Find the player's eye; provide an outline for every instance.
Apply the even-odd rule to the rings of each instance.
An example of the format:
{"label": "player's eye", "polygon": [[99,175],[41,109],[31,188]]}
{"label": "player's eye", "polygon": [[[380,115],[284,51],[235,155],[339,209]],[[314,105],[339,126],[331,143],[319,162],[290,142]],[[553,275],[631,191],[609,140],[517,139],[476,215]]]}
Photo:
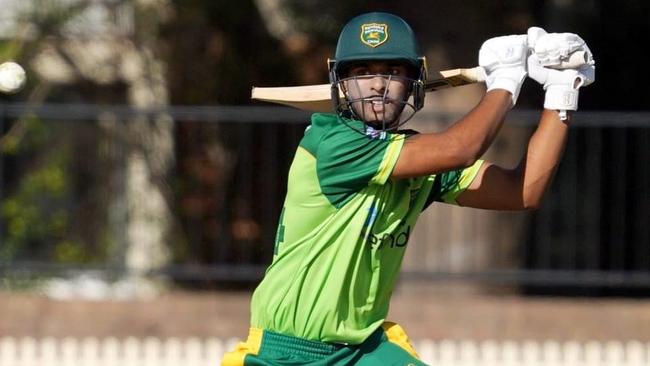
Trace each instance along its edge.
{"label": "player's eye", "polygon": [[405,75],[406,72],[404,68],[402,67],[391,67],[389,70],[389,74],[395,76],[401,76]]}
{"label": "player's eye", "polygon": [[356,68],[351,71],[351,75],[353,76],[357,76],[370,75],[370,71],[369,69],[364,67],[359,67],[361,68]]}

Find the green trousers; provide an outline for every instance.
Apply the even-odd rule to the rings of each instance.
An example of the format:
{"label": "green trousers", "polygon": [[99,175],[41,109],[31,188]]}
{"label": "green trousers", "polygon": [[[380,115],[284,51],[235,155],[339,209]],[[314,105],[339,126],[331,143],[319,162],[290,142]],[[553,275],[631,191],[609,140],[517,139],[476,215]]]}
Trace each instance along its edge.
{"label": "green trousers", "polygon": [[234,351],[226,354],[222,362],[222,366],[281,366],[298,365],[321,366],[349,366],[353,365],[364,366],[392,365],[407,366],[426,366],[419,358],[410,344],[405,333],[399,325],[392,323],[386,323],[371,334],[364,342],[358,345],[346,345],[320,342],[293,337],[256,329],[252,329],[246,342],[240,343]]}

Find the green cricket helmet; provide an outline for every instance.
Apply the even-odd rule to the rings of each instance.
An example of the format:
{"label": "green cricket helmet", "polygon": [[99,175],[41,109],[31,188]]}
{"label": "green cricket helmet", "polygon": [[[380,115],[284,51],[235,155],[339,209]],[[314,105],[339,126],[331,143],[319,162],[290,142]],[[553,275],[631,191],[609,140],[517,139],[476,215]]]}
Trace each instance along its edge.
{"label": "green cricket helmet", "polygon": [[[360,15],[349,21],[341,31],[336,48],[335,59],[328,60],[328,65],[332,87],[332,95],[335,109],[339,114],[352,113],[351,102],[346,94],[346,100],[340,101],[338,97],[339,87],[345,92],[342,82],[348,77],[347,73],[350,67],[356,64],[371,61],[396,61],[406,66],[409,71],[409,79],[410,87],[403,103],[410,106],[413,110],[409,118],[424,106],[424,84],[426,80],[426,64],[425,59],[421,54],[419,46],[411,27],[401,18],[392,14],[381,12],[373,12]],[[412,96],[412,103],[406,101]]]}

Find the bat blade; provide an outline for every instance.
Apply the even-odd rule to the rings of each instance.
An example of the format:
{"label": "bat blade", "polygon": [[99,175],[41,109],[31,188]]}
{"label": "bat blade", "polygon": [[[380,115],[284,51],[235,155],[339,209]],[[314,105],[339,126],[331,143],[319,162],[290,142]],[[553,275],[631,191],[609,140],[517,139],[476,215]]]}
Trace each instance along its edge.
{"label": "bat blade", "polygon": [[[334,109],[331,97],[331,84],[319,84],[317,85],[298,86],[286,87],[252,87],[251,99],[284,105],[312,112],[330,112]],[[343,97],[342,92],[339,97]]]}
{"label": "bat blade", "polygon": [[[319,84],[315,85],[284,87],[252,87],[251,99],[285,105],[307,111],[314,112],[333,112],[333,104],[331,100],[331,84]],[[459,69],[443,70],[432,79],[427,81],[424,88],[427,92],[474,83],[482,80],[480,69],[479,67],[471,69]],[[343,94],[339,90],[339,97],[344,98]]]}

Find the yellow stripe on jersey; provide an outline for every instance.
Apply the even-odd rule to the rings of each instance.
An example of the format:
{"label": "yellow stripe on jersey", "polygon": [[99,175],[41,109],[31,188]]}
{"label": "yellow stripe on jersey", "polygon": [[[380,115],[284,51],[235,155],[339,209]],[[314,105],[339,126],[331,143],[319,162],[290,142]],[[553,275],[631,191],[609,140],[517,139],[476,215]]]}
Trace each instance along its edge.
{"label": "yellow stripe on jersey", "polygon": [[234,350],[225,354],[221,363],[222,366],[244,366],[245,357],[248,355],[257,355],[259,352],[263,335],[263,330],[256,328],[250,328],[248,337],[246,341],[238,343]]}
{"label": "yellow stripe on jersey", "polygon": [[479,159],[475,164],[470,167],[464,169],[461,174],[459,181],[451,190],[444,194],[441,198],[447,203],[458,205],[456,200],[461,193],[462,193],[469,187],[479,171],[484,161]]}
{"label": "yellow stripe on jersey", "polygon": [[389,145],[385,152],[384,157],[378,170],[377,174],[372,178],[371,182],[378,184],[383,184],[389,179],[395,165],[399,156],[405,140],[405,135],[399,134],[391,135],[391,140]]}

